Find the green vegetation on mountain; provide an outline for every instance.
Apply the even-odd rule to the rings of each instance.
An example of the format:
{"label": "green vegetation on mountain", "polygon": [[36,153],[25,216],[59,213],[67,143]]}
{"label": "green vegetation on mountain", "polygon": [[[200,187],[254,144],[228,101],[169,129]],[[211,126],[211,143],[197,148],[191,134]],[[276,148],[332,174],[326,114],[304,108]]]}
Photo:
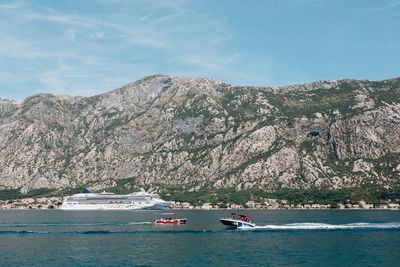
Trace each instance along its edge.
{"label": "green vegetation on mountain", "polygon": [[163,193],[162,196],[164,199],[182,202],[188,202],[194,205],[200,205],[204,203],[211,203],[212,205],[233,203],[245,206],[247,201],[251,200],[262,203],[268,199],[288,200],[288,204],[311,204],[315,203],[322,204],[336,204],[340,203],[345,204],[356,204],[360,201],[364,201],[376,205],[383,203],[384,201],[400,199],[400,188],[386,189],[379,186],[367,185],[362,187],[338,189],[337,190],[327,189],[283,189],[276,192],[269,193],[262,190],[253,189],[241,191],[237,191],[233,188],[229,188],[216,190],[205,188],[195,192],[188,192],[183,189],[170,189],[166,191],[169,193]]}

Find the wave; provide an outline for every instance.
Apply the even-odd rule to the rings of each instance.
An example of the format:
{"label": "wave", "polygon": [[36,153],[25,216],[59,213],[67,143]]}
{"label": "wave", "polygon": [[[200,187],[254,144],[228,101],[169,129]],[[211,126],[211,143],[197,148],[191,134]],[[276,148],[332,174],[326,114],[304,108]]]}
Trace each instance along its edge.
{"label": "wave", "polygon": [[48,234],[51,232],[43,231],[24,231],[26,230],[19,231],[15,231],[9,230],[11,231],[0,231],[0,234]]}
{"label": "wave", "polygon": [[380,223],[369,223],[359,222],[361,223],[337,224],[312,223],[295,223],[280,225],[270,225],[250,227],[239,227],[238,230],[342,230],[365,229],[400,229],[400,222]]}
{"label": "wave", "polygon": [[10,235],[15,234],[20,235],[39,234],[62,235],[93,235],[116,234],[171,234],[197,234],[206,233],[227,232],[225,231],[212,231],[208,230],[178,231],[165,231],[161,230],[151,231],[125,231],[103,230],[96,230],[74,231],[36,231],[14,230],[8,230],[6,231],[0,231],[0,235]]}
{"label": "wave", "polygon": [[237,231],[230,229],[231,230],[212,229],[196,229],[192,230],[186,229],[172,229],[168,230],[164,229],[154,230],[150,228],[146,230],[141,229],[136,230],[126,229],[117,230],[97,229],[87,230],[80,229],[72,230],[73,228],[68,231],[59,230],[56,228],[50,228],[55,230],[53,231],[47,231],[21,230],[23,229],[18,230],[18,227],[46,226],[91,226],[128,225],[155,224],[152,222],[132,222],[108,223],[104,222],[82,223],[52,223],[45,222],[41,223],[10,223],[12,224],[4,223],[0,224],[0,227],[17,228],[17,229],[8,229],[0,230],[0,235],[10,235],[14,234],[21,235],[42,234],[57,235],[94,235],[117,234],[204,234],[227,233],[239,233],[242,231],[298,231],[339,230],[375,231],[400,230],[400,222],[378,223],[369,223],[361,222],[357,223],[341,224],[309,223],[295,223],[279,225],[268,225],[252,227],[239,227]]}
{"label": "wave", "polygon": [[117,226],[136,225],[140,225],[153,224],[153,222],[100,222],[78,223],[68,223],[46,222],[39,222],[37,223],[2,223],[1,222],[0,227],[5,227],[9,228],[12,227],[16,228],[31,227],[61,227],[78,226],[76,227],[85,226]]}

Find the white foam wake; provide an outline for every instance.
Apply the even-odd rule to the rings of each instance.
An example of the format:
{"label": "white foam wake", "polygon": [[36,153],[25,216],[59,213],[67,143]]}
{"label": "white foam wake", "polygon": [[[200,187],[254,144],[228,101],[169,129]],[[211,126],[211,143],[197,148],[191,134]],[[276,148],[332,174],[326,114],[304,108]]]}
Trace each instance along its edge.
{"label": "white foam wake", "polygon": [[26,227],[62,227],[73,226],[77,227],[84,226],[119,226],[134,225],[138,225],[153,224],[153,222],[135,221],[137,222],[43,222],[21,223],[0,223],[0,228],[19,227],[17,228]]}
{"label": "white foam wake", "polygon": [[238,229],[243,230],[322,230],[327,229],[325,230],[344,229],[400,229],[400,222],[380,223],[367,223],[359,222],[361,223],[339,224],[335,224],[313,223],[296,223],[280,225],[270,225],[250,227],[242,226],[244,227],[238,227]]}

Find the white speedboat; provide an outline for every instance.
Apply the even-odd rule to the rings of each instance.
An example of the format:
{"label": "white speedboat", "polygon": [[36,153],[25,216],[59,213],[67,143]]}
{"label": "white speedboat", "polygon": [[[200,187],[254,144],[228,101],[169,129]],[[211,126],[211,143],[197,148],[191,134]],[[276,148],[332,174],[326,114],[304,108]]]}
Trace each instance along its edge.
{"label": "white speedboat", "polygon": [[256,225],[250,221],[251,216],[243,214],[233,213],[232,212],[232,217],[230,216],[220,219],[220,220],[222,224],[227,226],[236,228],[241,227],[255,227]]}
{"label": "white speedboat", "polygon": [[164,209],[170,205],[170,202],[162,200],[158,194],[150,193],[143,191],[125,195],[116,195],[118,194],[104,192],[100,193],[92,193],[86,189],[81,193],[66,197],[63,199],[63,203],[61,209],[66,210],[130,210],[153,209],[159,210],[160,209]]}

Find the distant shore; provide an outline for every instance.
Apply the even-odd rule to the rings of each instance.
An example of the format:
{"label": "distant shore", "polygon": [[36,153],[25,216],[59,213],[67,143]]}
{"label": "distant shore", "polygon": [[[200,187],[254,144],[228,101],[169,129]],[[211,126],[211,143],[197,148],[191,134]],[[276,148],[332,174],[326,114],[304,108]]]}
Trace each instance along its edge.
{"label": "distant shore", "polygon": [[[290,209],[283,208],[271,209],[257,209],[243,208],[245,209],[240,209],[238,210],[249,211],[253,210],[256,211],[262,210],[267,211],[280,210],[278,211],[286,210],[305,211],[316,210],[314,211],[321,210],[344,210],[342,211],[367,210],[374,211],[379,210],[396,211],[400,211],[400,209],[396,208],[372,208],[368,209],[360,208],[351,208],[339,209],[335,208],[327,209],[300,209],[296,208]],[[62,210],[60,206],[59,208],[9,208],[3,209],[5,208],[0,208],[0,211],[14,211],[21,210],[19,211],[46,210]],[[207,210],[201,209],[167,209],[163,211],[169,211],[167,210],[174,211],[212,211],[220,210],[231,211],[236,211],[239,209],[220,208],[218,209],[211,209]],[[96,211],[110,211],[108,210],[100,210],[100,209]],[[114,210],[120,211],[123,209],[116,209]],[[83,210],[73,210],[76,211],[85,211]],[[133,211],[128,209],[124,211]],[[160,210],[158,211],[162,211],[164,210]],[[97,210],[92,210],[95,211]]]}
{"label": "distant shore", "polygon": [[[399,199],[384,201],[378,205],[371,204],[364,201],[360,201],[357,203],[348,203],[344,204],[340,203],[330,204],[319,204],[315,203],[309,204],[290,204],[287,200],[273,199],[268,199],[263,202],[248,201],[244,205],[229,203],[216,203],[218,204],[205,203],[195,206],[188,202],[179,202],[171,201],[170,209],[173,210],[400,210],[400,201]],[[60,209],[62,205],[62,197],[41,197],[39,198],[29,198],[10,200],[0,200],[0,210],[37,210]]]}

